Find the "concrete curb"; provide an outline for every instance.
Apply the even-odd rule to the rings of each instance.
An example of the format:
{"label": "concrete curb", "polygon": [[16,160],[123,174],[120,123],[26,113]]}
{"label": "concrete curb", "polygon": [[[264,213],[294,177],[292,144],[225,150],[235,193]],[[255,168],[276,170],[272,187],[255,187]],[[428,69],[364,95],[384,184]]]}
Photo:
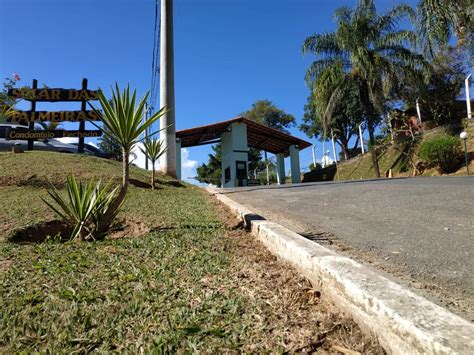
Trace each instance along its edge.
{"label": "concrete curb", "polygon": [[309,240],[276,223],[268,221],[227,197],[214,190],[207,190],[240,217],[258,239],[274,254],[291,263],[317,287],[321,290],[324,297],[328,296],[339,308],[351,316],[361,327],[375,335],[386,350],[393,354],[474,354],[474,325],[401,286],[380,275],[372,269]]}

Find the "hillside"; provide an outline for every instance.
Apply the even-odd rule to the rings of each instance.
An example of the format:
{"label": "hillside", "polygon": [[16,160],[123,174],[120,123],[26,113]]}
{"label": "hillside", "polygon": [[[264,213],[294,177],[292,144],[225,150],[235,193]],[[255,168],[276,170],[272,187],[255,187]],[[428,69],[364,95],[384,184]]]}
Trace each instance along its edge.
{"label": "hillside", "polygon": [[[338,163],[336,172],[336,166],[331,166],[320,171],[319,173],[315,172],[308,175],[314,176],[322,181],[326,180],[346,180],[369,179],[374,178],[374,173],[371,154],[367,153],[358,156],[347,161],[342,161]],[[398,149],[388,145],[379,154],[379,166],[381,177],[388,176],[390,168],[393,177],[402,176],[411,176],[412,169],[406,156]],[[470,172],[474,174],[474,123],[471,123],[465,130],[469,133],[468,146],[468,152],[470,159]],[[439,127],[425,131],[423,139],[425,140],[436,134],[446,132],[453,132],[449,127]],[[426,169],[423,174],[425,176],[435,176],[440,174],[434,169]],[[451,175],[466,175],[466,169],[463,165],[459,170]],[[458,129],[456,129],[454,134],[458,134]]]}

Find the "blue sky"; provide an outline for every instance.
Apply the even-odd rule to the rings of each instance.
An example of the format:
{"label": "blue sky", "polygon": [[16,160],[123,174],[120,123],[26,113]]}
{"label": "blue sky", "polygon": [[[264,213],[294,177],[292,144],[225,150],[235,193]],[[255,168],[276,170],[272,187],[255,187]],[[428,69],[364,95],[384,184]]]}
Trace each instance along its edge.
{"label": "blue sky", "polygon": [[[255,100],[267,99],[297,118],[300,124],[308,93],[303,76],[312,58],[301,55],[301,44],[306,37],[314,33],[333,30],[332,13],[339,6],[356,4],[354,0],[174,0],[175,26],[175,48],[176,124],[178,130],[231,118],[248,109]],[[51,87],[80,88],[82,77],[87,77],[91,88],[103,88],[107,93],[116,81],[122,86],[128,83],[142,94],[150,89],[154,10],[154,0],[0,0],[2,19],[0,23],[0,76],[9,78],[13,72],[21,75],[23,85],[30,85],[33,78]],[[211,146],[190,148],[188,160],[200,163],[206,160]],[[80,109],[78,103],[57,103],[53,104],[38,104],[38,110]],[[311,149],[301,152],[301,165],[306,168],[311,161]],[[375,2],[381,11],[395,5],[395,0],[380,0]],[[302,133],[295,129],[294,135],[306,138]],[[321,154],[321,145],[318,141],[318,158]],[[189,162],[188,170],[197,164]],[[193,171],[187,171],[186,176],[193,175]],[[406,1],[413,6],[417,2]]]}

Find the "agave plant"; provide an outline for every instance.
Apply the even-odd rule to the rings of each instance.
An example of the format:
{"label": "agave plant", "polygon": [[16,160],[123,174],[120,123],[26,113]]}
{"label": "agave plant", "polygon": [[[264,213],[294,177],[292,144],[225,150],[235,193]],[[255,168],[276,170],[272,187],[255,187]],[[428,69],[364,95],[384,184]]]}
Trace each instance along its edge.
{"label": "agave plant", "polygon": [[153,190],[155,187],[155,166],[156,162],[166,150],[166,148],[162,148],[160,141],[157,139],[152,139],[146,138],[143,143],[143,149],[141,146],[140,149],[144,155],[145,154],[146,158],[150,160],[152,164],[151,184]]}
{"label": "agave plant", "polygon": [[[101,185],[101,181],[95,182],[94,179],[86,183],[78,182],[75,179],[71,174],[68,178],[66,186],[66,197],[62,197],[56,188],[51,183],[48,193],[56,205],[43,198],[41,199],[68,224],[74,227],[69,239],[79,238],[84,239],[96,239],[103,238],[105,232],[110,226],[121,206],[115,207],[113,203],[117,196],[119,186],[111,190],[108,185],[104,187]],[[114,217],[108,223],[106,229],[103,220],[105,215],[110,215]]]}

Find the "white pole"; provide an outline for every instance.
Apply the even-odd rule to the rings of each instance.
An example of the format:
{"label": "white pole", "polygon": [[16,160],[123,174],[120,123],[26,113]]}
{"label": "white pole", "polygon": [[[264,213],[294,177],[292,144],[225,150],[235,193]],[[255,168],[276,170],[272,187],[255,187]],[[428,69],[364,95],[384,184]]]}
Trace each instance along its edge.
{"label": "white pole", "polygon": [[266,173],[267,185],[270,185],[269,168],[269,164],[267,156],[267,151],[264,151],[264,156],[266,168]]}
{"label": "white pole", "polygon": [[316,145],[312,145],[312,151],[313,165],[315,169],[316,167],[316,158],[315,153]]}
{"label": "white pole", "polygon": [[391,121],[390,114],[387,114],[387,118],[390,131],[391,137],[391,144],[394,144],[394,133]]}
{"label": "white pole", "polygon": [[420,107],[419,102],[419,98],[417,98],[416,101],[416,107],[418,119],[420,124],[422,123],[422,120]]}
{"label": "white pole", "polygon": [[466,97],[467,115],[468,119],[472,119],[471,103],[470,96],[470,85],[469,81],[471,77],[471,74],[469,74],[465,80],[465,93]]}
{"label": "white pole", "polygon": [[363,156],[365,153],[364,143],[363,139],[362,128],[361,128],[363,123],[362,123],[358,126],[359,130],[359,137],[361,145],[361,150]]}
{"label": "white pole", "polygon": [[[145,110],[143,120],[144,123],[148,117],[148,106],[146,102],[145,104]],[[145,169],[148,170],[148,159],[146,155],[145,156]],[[147,139],[148,137],[148,128],[147,128],[144,133],[144,139]]]}
{"label": "white pole", "polygon": [[173,34],[173,0],[161,0],[161,25],[160,48],[160,108],[166,106],[168,111],[160,118],[160,128],[164,129],[160,134],[160,140],[163,147],[166,147],[166,152],[160,157],[160,168],[163,173],[171,176],[176,177],[176,139],[175,108],[174,83],[174,57]]}
{"label": "white pole", "polygon": [[336,153],[335,144],[333,130],[331,130],[331,136],[332,136],[331,138],[332,142],[333,154],[335,163],[337,163],[337,157]]}
{"label": "white pole", "polygon": [[324,168],[326,163],[325,158],[325,153],[326,155],[325,148],[325,141],[323,141],[322,154],[323,152],[322,159],[322,165]]}

